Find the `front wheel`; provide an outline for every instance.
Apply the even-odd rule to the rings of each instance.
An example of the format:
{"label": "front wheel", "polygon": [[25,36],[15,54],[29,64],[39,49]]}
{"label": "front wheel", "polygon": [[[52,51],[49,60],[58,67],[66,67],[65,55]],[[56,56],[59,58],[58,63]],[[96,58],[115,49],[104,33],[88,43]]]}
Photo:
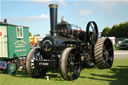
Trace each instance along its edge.
{"label": "front wheel", "polygon": [[78,78],[80,74],[81,70],[81,59],[79,51],[78,51],[74,48],[70,48],[72,47],[68,48],[64,49],[64,50],[61,55],[60,62],[60,66],[61,76],[66,80],[74,80]]}
{"label": "front wheel", "polygon": [[34,66],[34,61],[35,59],[39,59],[39,57],[42,57],[40,48],[34,48],[28,53],[26,61],[26,68],[29,75],[30,76],[35,78],[39,78],[40,77],[45,76],[46,72],[46,70],[41,69],[37,69],[35,65]]}

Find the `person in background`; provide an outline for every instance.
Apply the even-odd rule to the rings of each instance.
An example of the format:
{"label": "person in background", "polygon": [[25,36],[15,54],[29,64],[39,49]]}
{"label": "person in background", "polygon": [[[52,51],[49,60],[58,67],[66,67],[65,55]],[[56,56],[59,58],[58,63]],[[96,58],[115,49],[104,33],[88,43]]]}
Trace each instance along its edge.
{"label": "person in background", "polygon": [[1,61],[0,64],[0,71],[3,70],[7,69],[7,62],[5,61]]}

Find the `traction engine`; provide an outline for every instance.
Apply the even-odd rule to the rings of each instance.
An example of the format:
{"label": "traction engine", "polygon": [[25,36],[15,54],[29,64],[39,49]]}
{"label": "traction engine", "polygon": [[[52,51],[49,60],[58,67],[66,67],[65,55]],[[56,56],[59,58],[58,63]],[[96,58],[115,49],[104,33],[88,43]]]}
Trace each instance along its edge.
{"label": "traction engine", "polygon": [[113,54],[113,47],[110,39],[108,38],[98,38],[98,29],[97,24],[93,21],[88,22],[87,26],[85,31],[81,30],[82,29],[78,26],[70,24],[62,19],[60,23],[57,23],[57,11],[58,5],[56,4],[51,4],[49,5],[50,11],[50,21],[51,27],[50,32],[50,36],[48,36],[44,37],[42,41],[40,42],[40,46],[36,48],[34,48],[28,53],[26,61],[26,68],[29,75],[33,77],[40,77],[45,76],[46,72],[60,73],[63,79],[68,80],[74,80],[78,78],[80,74],[82,68],[85,67],[96,65],[99,69],[103,69],[110,68],[112,67],[114,55]]}

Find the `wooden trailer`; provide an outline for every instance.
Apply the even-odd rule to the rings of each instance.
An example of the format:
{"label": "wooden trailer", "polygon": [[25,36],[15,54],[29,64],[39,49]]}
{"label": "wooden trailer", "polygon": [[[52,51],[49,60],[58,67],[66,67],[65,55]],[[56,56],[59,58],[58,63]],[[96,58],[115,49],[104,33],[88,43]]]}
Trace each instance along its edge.
{"label": "wooden trailer", "polygon": [[29,51],[30,50],[29,43],[29,27],[17,25],[11,24],[9,24],[5,22],[0,22],[0,61],[4,61],[3,60],[7,62],[8,64],[8,60],[10,63],[9,59],[10,60],[13,62],[15,62],[12,60],[16,59],[19,59],[21,57],[25,57]]}

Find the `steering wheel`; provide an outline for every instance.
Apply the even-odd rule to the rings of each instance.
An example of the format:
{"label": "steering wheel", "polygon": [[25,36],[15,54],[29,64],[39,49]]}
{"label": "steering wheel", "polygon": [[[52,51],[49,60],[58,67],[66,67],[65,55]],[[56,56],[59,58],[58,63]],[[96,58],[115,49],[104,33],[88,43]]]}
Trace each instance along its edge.
{"label": "steering wheel", "polygon": [[97,41],[98,37],[98,28],[96,23],[97,22],[91,21],[89,22],[88,23],[86,29],[86,35],[87,33],[86,37],[90,45],[95,45]]}

